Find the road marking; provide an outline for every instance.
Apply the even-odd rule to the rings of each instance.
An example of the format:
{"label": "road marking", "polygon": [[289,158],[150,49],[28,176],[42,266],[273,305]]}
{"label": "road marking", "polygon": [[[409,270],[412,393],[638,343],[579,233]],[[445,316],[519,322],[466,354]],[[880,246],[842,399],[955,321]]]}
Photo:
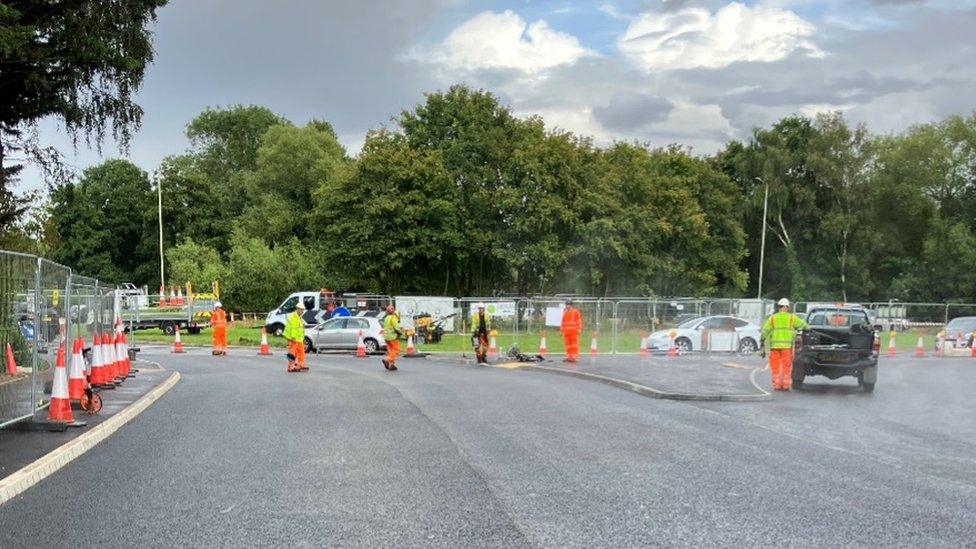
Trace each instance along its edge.
{"label": "road marking", "polygon": [[165,381],[110,418],[3,479],[0,479],[0,505],[15,497],[43,479],[60,469],[98,444],[141,413],[168,391],[180,380],[180,373],[174,371]]}
{"label": "road marking", "polygon": [[516,369],[520,368],[524,365],[519,362],[509,362],[507,363],[501,363],[492,365],[496,368],[507,369]]}

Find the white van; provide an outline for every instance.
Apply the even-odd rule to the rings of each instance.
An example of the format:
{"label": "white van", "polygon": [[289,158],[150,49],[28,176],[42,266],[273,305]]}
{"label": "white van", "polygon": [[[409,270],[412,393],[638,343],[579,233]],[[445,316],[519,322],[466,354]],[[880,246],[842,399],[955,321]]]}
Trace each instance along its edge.
{"label": "white van", "polygon": [[268,313],[265,326],[269,334],[280,336],[283,332],[287,316],[295,310],[300,299],[306,309],[303,318],[306,327],[311,327],[319,324],[325,320],[327,300],[331,300],[335,307],[332,316],[343,316],[371,314],[367,311],[380,311],[388,303],[392,303],[392,297],[378,294],[343,293],[340,297],[332,293],[323,299],[319,291],[303,291],[293,293],[286,298],[278,308]]}

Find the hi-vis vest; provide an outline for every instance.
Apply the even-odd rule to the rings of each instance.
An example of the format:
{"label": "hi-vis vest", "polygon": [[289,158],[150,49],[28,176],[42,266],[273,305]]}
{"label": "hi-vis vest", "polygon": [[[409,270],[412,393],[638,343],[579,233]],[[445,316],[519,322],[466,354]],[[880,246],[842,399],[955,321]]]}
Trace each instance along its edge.
{"label": "hi-vis vest", "polygon": [[796,330],[804,329],[808,327],[807,322],[792,313],[778,312],[772,315],[767,319],[762,328],[763,338],[768,341],[771,349],[787,349],[792,348]]}

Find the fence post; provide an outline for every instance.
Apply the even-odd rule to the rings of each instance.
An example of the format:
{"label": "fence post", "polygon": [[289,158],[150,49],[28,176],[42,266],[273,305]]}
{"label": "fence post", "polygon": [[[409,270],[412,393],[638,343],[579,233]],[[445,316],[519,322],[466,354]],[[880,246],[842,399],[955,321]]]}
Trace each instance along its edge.
{"label": "fence post", "polygon": [[72,278],[72,273],[70,269],[66,278],[64,298],[64,316],[66,325],[65,328],[65,340],[64,342],[67,354],[69,348],[68,346],[68,342],[73,341],[72,336],[71,308],[72,304],[71,282]]}
{"label": "fence post", "polygon": [[32,367],[31,380],[31,410],[33,415],[37,408],[37,400],[36,389],[38,366],[39,368],[38,350],[41,337],[41,325],[40,302],[39,298],[41,290],[41,260],[38,256],[35,263],[34,313],[34,343],[31,354]]}

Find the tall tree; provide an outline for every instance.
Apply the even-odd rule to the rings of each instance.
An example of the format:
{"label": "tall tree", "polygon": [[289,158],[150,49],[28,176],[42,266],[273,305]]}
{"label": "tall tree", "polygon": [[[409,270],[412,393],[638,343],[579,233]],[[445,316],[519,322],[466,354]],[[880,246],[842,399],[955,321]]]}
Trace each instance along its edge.
{"label": "tall tree", "polygon": [[5,0],[0,6],[0,153],[0,231],[5,230],[22,215],[25,203],[12,195],[10,188],[22,165],[8,163],[10,152],[17,151],[26,159],[47,165],[53,161],[50,150],[40,146],[34,136],[34,125],[38,119],[50,116],[60,119],[71,136],[101,144],[108,129],[124,147],[141,121],[142,110],[132,99],[153,56],[149,27],[157,11],[167,0],[70,0],[55,2],[44,0]]}

